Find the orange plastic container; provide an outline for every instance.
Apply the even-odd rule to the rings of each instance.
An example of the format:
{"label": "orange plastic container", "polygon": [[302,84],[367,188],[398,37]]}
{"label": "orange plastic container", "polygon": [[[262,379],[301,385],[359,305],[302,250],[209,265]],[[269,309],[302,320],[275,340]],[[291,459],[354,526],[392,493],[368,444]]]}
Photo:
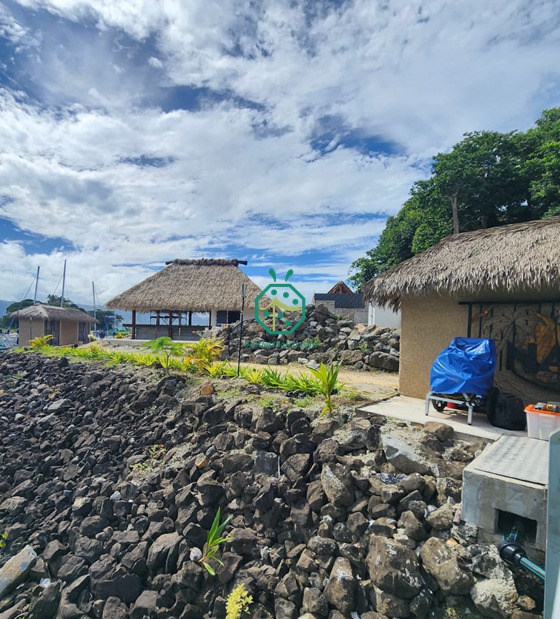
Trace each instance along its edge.
{"label": "orange plastic container", "polygon": [[528,405],[525,409],[527,420],[527,428],[529,437],[548,441],[552,432],[560,428],[560,413],[543,410],[535,409],[533,405]]}

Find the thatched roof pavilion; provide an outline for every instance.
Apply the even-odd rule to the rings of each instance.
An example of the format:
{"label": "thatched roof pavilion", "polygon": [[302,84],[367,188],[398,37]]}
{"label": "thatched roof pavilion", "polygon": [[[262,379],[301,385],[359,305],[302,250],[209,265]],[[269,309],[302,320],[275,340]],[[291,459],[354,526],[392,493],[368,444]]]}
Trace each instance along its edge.
{"label": "thatched roof pavilion", "polygon": [[133,314],[133,336],[134,338],[136,312],[143,313],[154,313],[159,327],[160,320],[165,319],[171,335],[173,322],[181,326],[181,314],[188,313],[188,319],[183,324],[183,328],[190,326],[193,313],[209,313],[210,317],[209,323],[230,322],[238,318],[242,303],[241,286],[245,284],[245,310],[251,308],[254,304],[256,296],[261,292],[257,285],[238,267],[247,262],[233,259],[176,259],[166,264],[165,268],[108,301],[106,305],[109,309],[131,310]]}
{"label": "thatched roof pavilion", "polygon": [[467,297],[488,299],[506,293],[519,297],[536,298],[556,298],[560,291],[560,216],[548,219],[485,229],[448,236],[434,246],[370,280],[363,289],[366,300],[398,309],[405,297],[420,297],[435,293],[456,298]]}
{"label": "thatched roof pavilion", "polygon": [[560,381],[560,217],[467,232],[447,237],[436,245],[370,280],[363,290],[367,301],[401,310],[400,392],[406,395],[423,397],[429,389],[429,372],[436,355],[447,346],[453,337],[488,337],[494,339],[499,353],[499,364],[495,382],[502,389],[519,394],[526,402],[559,399]]}
{"label": "thatched roof pavilion", "polygon": [[56,346],[72,345],[88,342],[89,330],[92,324],[99,322],[81,310],[74,308],[57,307],[44,304],[36,304],[12,313],[11,316],[19,320],[19,344],[24,346],[32,339],[46,335],[53,335],[51,343]]}

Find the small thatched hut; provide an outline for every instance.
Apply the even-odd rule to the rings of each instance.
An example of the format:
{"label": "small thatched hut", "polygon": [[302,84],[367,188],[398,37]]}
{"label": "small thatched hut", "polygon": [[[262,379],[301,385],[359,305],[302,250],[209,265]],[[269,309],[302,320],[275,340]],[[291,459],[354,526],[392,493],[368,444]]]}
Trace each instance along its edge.
{"label": "small thatched hut", "polygon": [[64,346],[87,343],[90,328],[92,324],[98,322],[92,317],[78,309],[53,306],[42,304],[36,304],[12,313],[11,316],[19,320],[19,346],[25,346],[34,338],[47,335],[52,335],[51,345]]}
{"label": "small thatched hut", "polygon": [[560,390],[560,216],[550,219],[510,225],[449,236],[433,247],[370,280],[365,286],[364,293],[367,300],[402,311],[402,328],[400,370],[400,391],[408,396],[424,397],[429,388],[429,371],[436,356],[455,336],[490,337],[495,340],[499,354],[499,364],[496,382],[500,388],[518,393],[527,401],[554,399],[554,393]]}
{"label": "small thatched hut", "polygon": [[[192,339],[193,332],[202,328],[192,324],[193,313],[208,313],[208,327],[234,322],[239,319],[242,306],[241,287],[245,284],[245,310],[249,310],[254,306],[255,298],[260,292],[258,286],[239,269],[239,264],[248,264],[244,261],[219,259],[197,259],[187,260],[177,259],[167,263],[165,268],[113,298],[106,304],[108,308],[132,311],[132,338],[137,339],[151,339],[165,335],[177,339]],[[137,313],[150,314],[151,325],[141,325],[137,323]]]}

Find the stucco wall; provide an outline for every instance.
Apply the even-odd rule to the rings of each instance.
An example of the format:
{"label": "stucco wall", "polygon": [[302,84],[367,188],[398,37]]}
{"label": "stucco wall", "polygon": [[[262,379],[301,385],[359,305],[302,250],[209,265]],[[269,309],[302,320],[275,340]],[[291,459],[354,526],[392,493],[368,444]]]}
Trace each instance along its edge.
{"label": "stucco wall", "polygon": [[60,338],[59,345],[64,346],[73,345],[78,343],[78,322],[70,321],[60,321]]}
{"label": "stucco wall", "polygon": [[19,345],[24,346],[28,345],[29,340],[45,335],[45,324],[43,320],[34,320],[32,321],[23,319],[19,319]]}
{"label": "stucco wall", "polygon": [[315,303],[318,305],[324,305],[330,312],[336,316],[340,316],[347,317],[357,323],[367,324],[368,318],[368,313],[367,308],[353,308],[335,307],[335,301],[331,300],[320,300]]}
{"label": "stucco wall", "polygon": [[455,300],[443,299],[434,295],[425,298],[404,300],[402,304],[399,387],[402,394],[423,399],[429,390],[429,375],[432,364],[438,354],[447,346],[453,337],[465,337],[467,333],[468,310],[467,306],[458,304]]}
{"label": "stucco wall", "polygon": [[368,306],[368,325],[374,325],[380,327],[393,327],[397,328],[401,326],[401,316],[400,312],[395,312],[391,310],[374,305],[370,303]]}

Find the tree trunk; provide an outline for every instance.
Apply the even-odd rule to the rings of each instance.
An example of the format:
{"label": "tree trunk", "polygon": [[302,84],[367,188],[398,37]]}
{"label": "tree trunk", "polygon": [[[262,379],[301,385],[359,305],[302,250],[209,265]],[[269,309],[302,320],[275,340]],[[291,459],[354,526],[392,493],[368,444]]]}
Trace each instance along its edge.
{"label": "tree trunk", "polygon": [[451,203],[452,208],[453,224],[453,234],[459,234],[459,229],[458,206],[458,199],[457,194],[453,194],[455,195],[449,196]]}

